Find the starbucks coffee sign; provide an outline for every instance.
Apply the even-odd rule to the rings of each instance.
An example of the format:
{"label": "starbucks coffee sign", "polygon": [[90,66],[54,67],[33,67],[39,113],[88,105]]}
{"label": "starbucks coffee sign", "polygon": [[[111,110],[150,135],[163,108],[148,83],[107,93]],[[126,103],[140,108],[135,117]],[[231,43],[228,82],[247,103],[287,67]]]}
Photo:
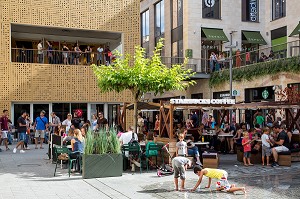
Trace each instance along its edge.
{"label": "starbucks coffee sign", "polygon": [[197,105],[197,104],[201,105],[218,104],[222,105],[223,104],[235,104],[235,99],[170,99],[170,103],[172,104],[183,105],[188,105],[193,104]]}
{"label": "starbucks coffee sign", "polygon": [[258,20],[258,4],[257,0],[249,0],[249,17],[250,21],[255,22],[259,21]]}

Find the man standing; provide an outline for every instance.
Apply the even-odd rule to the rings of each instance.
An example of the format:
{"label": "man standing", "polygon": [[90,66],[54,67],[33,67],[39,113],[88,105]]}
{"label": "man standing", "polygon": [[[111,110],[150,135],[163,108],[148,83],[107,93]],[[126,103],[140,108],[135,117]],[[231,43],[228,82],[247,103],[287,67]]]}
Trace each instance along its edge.
{"label": "man standing", "polygon": [[278,146],[272,148],[272,152],[274,159],[274,164],[273,162],[272,167],[277,167],[279,166],[278,161],[278,153],[283,152],[289,151],[289,138],[287,134],[283,129],[281,125],[275,125],[274,127],[274,131],[277,135],[278,133],[277,140],[277,141],[272,140],[274,141],[272,142]]}
{"label": "man standing", "polygon": [[196,112],[192,111],[191,114],[191,118],[193,126],[193,128],[198,128],[199,124],[199,118]]}
{"label": "man standing", "polygon": [[24,143],[26,135],[27,126],[26,119],[26,115],[27,115],[26,111],[22,111],[22,115],[18,118],[17,122],[18,124],[18,129],[19,141],[16,146],[13,150],[13,153],[16,153],[17,151],[17,149],[20,145],[21,147],[20,153],[25,153],[24,148]]}
{"label": "man standing", "polygon": [[97,64],[98,66],[102,64],[103,64],[102,61],[102,57],[103,49],[100,45],[97,49]]}
{"label": "man standing", "polygon": [[38,146],[38,139],[40,136],[40,149],[43,149],[42,144],[44,140],[45,136],[45,132],[48,127],[48,120],[45,116],[45,112],[43,109],[40,113],[40,116],[36,118],[34,123],[35,135],[35,149],[38,149],[37,144]]}
{"label": "man standing", "polygon": [[43,63],[43,50],[42,41],[40,40],[37,46],[38,52],[38,61],[39,63]]}
{"label": "man standing", "polygon": [[0,146],[3,140],[5,145],[6,146],[6,150],[9,150],[8,145],[8,129],[9,131],[8,122],[8,110],[3,110],[3,115],[0,119],[0,135],[1,133]]}
{"label": "man standing", "polygon": [[50,123],[50,127],[52,128],[51,131],[51,133],[54,133],[56,129],[59,130],[57,129],[60,124],[61,126],[61,123],[60,118],[55,114],[57,113],[53,112],[50,114],[52,118],[52,123]]}
{"label": "man standing", "polygon": [[108,122],[106,118],[104,118],[103,112],[99,112],[98,115],[97,125],[96,129],[101,130],[101,129],[108,130]]}

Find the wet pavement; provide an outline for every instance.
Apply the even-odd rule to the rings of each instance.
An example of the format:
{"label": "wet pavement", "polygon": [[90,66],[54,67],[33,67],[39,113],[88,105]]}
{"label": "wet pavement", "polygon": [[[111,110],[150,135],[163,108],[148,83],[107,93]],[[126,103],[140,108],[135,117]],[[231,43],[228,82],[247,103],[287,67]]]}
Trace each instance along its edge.
{"label": "wet pavement", "polygon": [[[124,198],[140,199],[161,198],[170,198],[174,199],[181,198],[214,198],[235,199],[239,198],[254,199],[286,199],[290,198],[295,199],[300,199],[300,163],[292,163],[292,167],[279,167],[275,168],[258,165],[251,167],[245,167],[240,163],[236,161],[236,155],[220,155],[220,168],[226,170],[229,175],[228,179],[230,183],[239,186],[245,187],[247,192],[245,195],[241,192],[234,194],[215,191],[215,181],[212,181],[211,189],[205,189],[208,179],[204,177],[199,189],[193,193],[187,191],[183,192],[178,192],[174,191],[173,176],[157,177],[154,170],[149,172],[143,171],[142,175],[138,172],[133,173],[129,172],[124,173],[122,177],[84,180],[77,174],[72,174],[69,179],[66,169],[58,169],[57,177],[53,177],[54,165],[47,158],[46,153],[46,149],[40,150],[35,150],[31,149],[24,154],[14,154],[10,151],[4,151],[0,153],[0,199],[15,198],[39,198],[45,198],[49,199],[54,198],[87,198],[91,199],[98,198],[102,199],[111,198],[115,199]],[[186,189],[194,188],[193,187],[197,181],[197,177],[191,170],[187,170]]]}

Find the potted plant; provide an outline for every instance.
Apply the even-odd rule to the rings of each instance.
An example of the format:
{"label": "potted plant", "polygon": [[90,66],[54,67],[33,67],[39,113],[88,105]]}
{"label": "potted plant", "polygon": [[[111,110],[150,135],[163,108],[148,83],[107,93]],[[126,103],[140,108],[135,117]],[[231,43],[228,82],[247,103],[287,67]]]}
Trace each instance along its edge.
{"label": "potted plant", "polygon": [[122,175],[123,161],[122,152],[121,154],[120,144],[118,139],[114,130],[110,130],[109,132],[103,131],[98,132],[100,133],[87,132],[85,142],[85,148],[84,153],[82,159],[82,177],[86,179],[91,178],[114,177]]}

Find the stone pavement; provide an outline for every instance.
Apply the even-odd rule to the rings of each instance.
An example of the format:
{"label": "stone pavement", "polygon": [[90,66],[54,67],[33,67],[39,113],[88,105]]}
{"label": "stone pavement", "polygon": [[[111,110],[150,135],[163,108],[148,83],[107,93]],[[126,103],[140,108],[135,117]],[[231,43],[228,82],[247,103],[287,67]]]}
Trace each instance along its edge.
{"label": "stone pavement", "polygon": [[[53,177],[54,166],[47,158],[46,149],[32,149],[23,154],[13,154],[12,150],[0,152],[0,199],[20,198],[25,199],[41,199],[45,198],[49,199],[64,198],[87,198],[91,199],[98,198],[102,199],[111,198],[115,199],[122,198],[146,199],[155,198],[170,198],[174,199],[179,198],[225,198],[231,199],[240,198],[271,199],[300,198],[300,194],[299,190],[300,184],[299,176],[300,172],[300,163],[293,163],[291,168],[285,167],[274,168],[257,165],[250,167],[245,167],[236,161],[236,155],[221,155],[221,161],[220,168],[227,170],[229,174],[229,181],[239,186],[245,186],[247,192],[245,196],[242,193],[232,194],[214,191],[214,182],[213,180],[211,189],[205,189],[208,179],[204,178],[200,188],[195,193],[185,192],[174,192],[173,176],[157,177],[155,171],[139,173],[140,172],[132,173],[128,172],[124,173],[122,177],[84,180],[77,174],[72,174],[69,179],[66,169],[58,169],[57,177]],[[197,177],[190,169],[187,174],[186,188],[192,188],[197,181]]]}

